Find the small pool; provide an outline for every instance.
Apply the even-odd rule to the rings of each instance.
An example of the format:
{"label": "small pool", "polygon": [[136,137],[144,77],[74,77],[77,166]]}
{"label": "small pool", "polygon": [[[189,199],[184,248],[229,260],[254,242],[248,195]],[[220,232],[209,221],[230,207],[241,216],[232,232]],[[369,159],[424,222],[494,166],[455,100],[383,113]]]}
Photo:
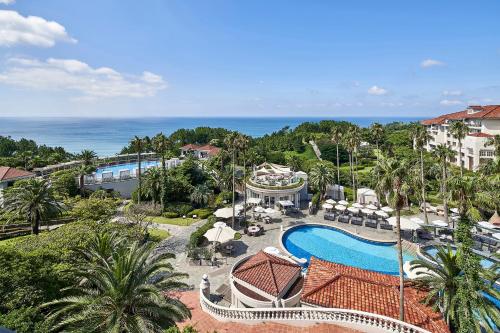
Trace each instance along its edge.
{"label": "small pool", "polygon": [[[426,254],[429,259],[435,260],[437,252],[438,252],[437,248],[434,246],[429,246],[421,249],[421,251],[425,256]],[[483,268],[490,268],[495,263],[494,261],[484,257],[484,256],[479,255],[480,259],[481,258],[480,262]],[[453,248],[453,252],[457,251],[455,250],[457,249]]]}
{"label": "small pool", "polygon": [[[392,275],[399,275],[399,270],[396,245],[392,242],[376,242],[363,239],[333,227],[317,225],[306,225],[292,228],[284,233],[282,241],[286,250],[296,257],[300,258],[304,258],[309,261],[311,256],[333,262]],[[403,261],[410,261],[416,259],[413,255],[403,252]]]}
{"label": "small pool", "polygon": [[[135,171],[138,167],[137,161],[132,163],[127,163],[97,168],[95,174],[97,178],[101,178],[103,172],[113,172],[113,177],[120,177],[120,170],[130,170],[131,175],[135,175]],[[157,166],[162,163],[159,161],[155,161],[149,160],[151,161],[141,161],[141,169],[146,169],[149,167]]]}

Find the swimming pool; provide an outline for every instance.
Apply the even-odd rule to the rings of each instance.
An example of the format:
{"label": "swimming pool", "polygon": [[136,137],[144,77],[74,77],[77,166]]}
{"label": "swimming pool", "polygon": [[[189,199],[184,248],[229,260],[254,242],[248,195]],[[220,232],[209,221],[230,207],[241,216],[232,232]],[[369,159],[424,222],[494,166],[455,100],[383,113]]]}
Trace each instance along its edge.
{"label": "swimming pool", "polygon": [[[285,249],[297,258],[305,258],[309,261],[311,256],[333,262],[392,275],[399,275],[399,270],[396,245],[392,242],[376,242],[367,240],[350,234],[334,227],[317,225],[306,225],[292,228],[285,232],[282,239]],[[413,255],[403,252],[403,261],[410,261],[416,259]]]}
{"label": "swimming pool", "polygon": [[[437,252],[438,252],[437,248],[434,246],[426,246],[428,247],[423,247],[421,250],[421,254],[426,255],[428,259],[430,259],[435,260]],[[483,268],[490,268],[496,262],[492,260],[478,254],[481,259],[480,262]],[[457,251],[455,250],[457,249],[453,248],[453,252]]]}
{"label": "swimming pool", "polygon": [[[135,175],[135,171],[138,167],[138,162],[133,162],[131,163],[127,163],[121,164],[102,167],[97,168],[95,175],[97,178],[101,178],[103,172],[112,172],[114,177],[116,178],[120,176],[120,170],[130,170],[130,175]],[[141,161],[141,169],[148,169],[146,168],[160,165],[161,161],[148,160],[150,161]]]}

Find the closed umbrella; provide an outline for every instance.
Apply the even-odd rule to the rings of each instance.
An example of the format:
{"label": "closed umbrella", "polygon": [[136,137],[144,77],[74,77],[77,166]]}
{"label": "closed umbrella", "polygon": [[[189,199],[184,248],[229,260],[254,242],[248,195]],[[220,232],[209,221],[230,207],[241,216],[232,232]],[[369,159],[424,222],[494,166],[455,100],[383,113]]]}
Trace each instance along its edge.
{"label": "closed umbrella", "polygon": [[381,210],[387,213],[389,213],[393,212],[393,209],[391,207],[385,206],[386,207],[382,207]]}
{"label": "closed umbrella", "polygon": [[338,200],[338,204],[346,206],[349,204],[348,202],[344,200],[340,200],[339,202]]}
{"label": "closed umbrella", "polygon": [[352,207],[359,208],[363,208],[364,206],[363,205],[356,202],[356,203],[353,204]]}
{"label": "closed umbrella", "polygon": [[369,204],[365,206],[367,208],[372,210],[376,210],[378,209],[377,206],[376,206],[372,204]]}
{"label": "closed umbrella", "polygon": [[224,243],[234,239],[234,238],[236,231],[235,231],[231,228],[227,226],[223,227],[215,227],[211,229],[208,230],[204,235],[204,236],[207,240],[211,242],[215,242]]}
{"label": "closed umbrella", "polygon": [[339,205],[341,204],[335,206],[335,208],[336,210],[341,211],[345,211],[346,209],[347,208],[343,205]]}
{"label": "closed umbrella", "polygon": [[328,203],[324,203],[322,206],[322,208],[327,209],[332,209],[333,207],[334,206]]}
{"label": "closed umbrella", "polygon": [[390,216],[387,213],[381,210],[377,210],[376,212],[375,210],[375,214],[383,218],[387,218]]}
{"label": "closed umbrella", "polygon": [[332,204],[332,205],[336,203],[333,199],[328,199],[327,198],[326,203],[331,204]]}

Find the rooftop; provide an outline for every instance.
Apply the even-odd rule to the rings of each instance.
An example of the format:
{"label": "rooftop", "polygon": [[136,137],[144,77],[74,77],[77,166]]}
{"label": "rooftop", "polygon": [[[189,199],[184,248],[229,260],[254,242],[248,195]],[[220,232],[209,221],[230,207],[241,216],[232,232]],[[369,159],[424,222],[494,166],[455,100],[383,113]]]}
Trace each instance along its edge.
{"label": "rooftop", "polygon": [[264,163],[260,165],[255,167],[253,171],[252,176],[249,180],[249,184],[255,186],[263,188],[283,188],[281,189],[294,188],[300,186],[303,182],[302,178],[297,175],[300,173],[292,171],[289,167],[271,163]]}
{"label": "rooftop", "polygon": [[[399,278],[397,277],[325,261],[312,257],[305,280],[301,299],[304,303],[326,307],[351,309],[378,314],[398,319],[399,313]],[[423,305],[421,301],[427,294],[427,292],[416,288],[408,283],[405,287],[405,321],[412,324],[423,328],[431,332],[449,333],[449,329],[440,313],[433,311],[431,307]]]}
{"label": "rooftop", "polygon": [[285,259],[260,251],[241,264],[233,271],[232,275],[236,278],[263,291],[268,294],[276,297],[287,291],[286,289],[300,276],[301,267]]}
{"label": "rooftop", "polygon": [[190,150],[195,151],[201,151],[206,152],[210,156],[214,156],[218,154],[220,150],[220,148],[208,144],[202,145],[192,144],[188,144],[181,147],[181,150],[188,151]]}
{"label": "rooftop", "polygon": [[442,124],[449,120],[477,119],[500,119],[500,105],[488,105],[486,106],[471,106],[467,109],[462,111],[451,113],[439,116],[434,118],[421,121],[422,125],[429,125]]}
{"label": "rooftop", "polygon": [[5,181],[9,181],[27,177],[31,177],[35,175],[34,173],[27,171],[10,167],[0,167],[0,182]]}

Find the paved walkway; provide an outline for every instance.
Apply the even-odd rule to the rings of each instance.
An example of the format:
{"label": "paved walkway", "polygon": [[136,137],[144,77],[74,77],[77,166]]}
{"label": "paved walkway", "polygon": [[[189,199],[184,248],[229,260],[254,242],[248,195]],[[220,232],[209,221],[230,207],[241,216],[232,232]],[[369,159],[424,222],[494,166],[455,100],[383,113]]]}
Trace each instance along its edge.
{"label": "paved walkway", "polygon": [[192,319],[178,323],[178,327],[192,326],[201,333],[211,333],[216,331],[218,333],[339,333],[343,332],[348,333],[354,333],[359,331],[331,324],[312,324],[311,326],[301,327],[299,322],[296,326],[287,325],[278,323],[260,323],[252,325],[230,322],[221,322],[216,320],[202,310],[199,304],[199,295],[198,291],[190,291],[177,294],[181,301],[189,307],[192,315]]}
{"label": "paved walkway", "polygon": [[173,253],[177,255],[184,252],[189,241],[189,238],[192,233],[206,222],[206,219],[195,222],[188,226],[183,226],[164,224],[159,224],[155,223],[151,224],[151,228],[154,228],[168,231],[171,236],[167,239],[161,242],[157,247],[157,251],[161,251]]}
{"label": "paved walkway", "polygon": [[321,156],[321,152],[318,147],[315,141],[314,140],[310,140],[309,142],[311,145],[316,155],[319,160],[322,160]]}

